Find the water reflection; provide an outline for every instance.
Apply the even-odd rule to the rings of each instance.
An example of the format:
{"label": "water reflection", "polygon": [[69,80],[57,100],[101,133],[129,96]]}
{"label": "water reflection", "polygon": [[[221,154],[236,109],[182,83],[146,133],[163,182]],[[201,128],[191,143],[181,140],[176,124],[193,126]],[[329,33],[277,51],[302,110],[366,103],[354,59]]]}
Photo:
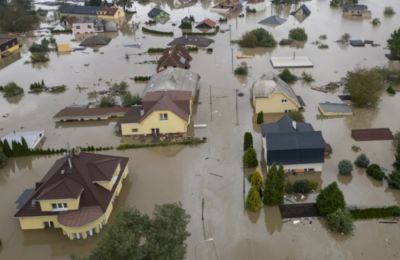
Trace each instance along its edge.
{"label": "water reflection", "polygon": [[282,223],[281,214],[279,208],[280,207],[264,207],[265,222],[266,228],[269,234],[271,235],[275,233],[276,232],[280,232],[282,229]]}

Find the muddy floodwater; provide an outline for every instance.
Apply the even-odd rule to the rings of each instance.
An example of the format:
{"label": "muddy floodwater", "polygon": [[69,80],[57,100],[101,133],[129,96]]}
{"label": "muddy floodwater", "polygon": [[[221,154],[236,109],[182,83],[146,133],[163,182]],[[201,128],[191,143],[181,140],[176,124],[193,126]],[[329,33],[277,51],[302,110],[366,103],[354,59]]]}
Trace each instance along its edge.
{"label": "muddy floodwater", "polygon": [[[204,49],[192,54],[191,70],[201,75],[199,103],[194,118],[195,124],[207,124],[206,128],[194,130],[197,137],[207,137],[207,143],[194,147],[171,147],[107,152],[130,157],[130,173],[112,215],[112,220],[118,210],[131,206],[150,214],[155,204],[181,201],[190,216],[187,259],[217,260],[268,259],[400,259],[400,224],[381,224],[376,220],[355,222],[355,233],[348,237],[330,233],[322,220],[314,219],[295,224],[291,222],[282,222],[278,208],[264,208],[259,214],[249,214],[244,209],[243,181],[247,193],[248,183],[243,179],[242,160],[242,141],[244,132],[252,130],[257,154],[261,158],[261,139],[258,128],[253,123],[253,112],[250,101],[250,87],[262,74],[273,71],[269,61],[270,56],[308,55],[315,68],[291,70],[299,76],[304,71],[312,74],[316,80],[311,86],[320,86],[344,77],[347,71],[360,67],[384,66],[400,69],[399,63],[386,60],[386,41],[392,32],[400,26],[400,4],[399,0],[359,1],[368,5],[373,17],[380,18],[382,25],[373,28],[369,20],[343,19],[340,9],[330,9],[328,0],[306,2],[312,13],[302,24],[288,14],[297,7],[289,6],[277,8],[268,6],[265,12],[230,18],[227,23],[221,25],[221,29],[231,28],[231,32],[220,33],[214,36],[213,54],[207,54]],[[114,132],[115,121],[56,124],[52,117],[63,107],[73,104],[87,104],[89,91],[109,89],[107,83],[127,81],[131,92],[141,94],[146,85],[129,79],[137,75],[153,75],[156,71],[156,65],[139,63],[157,59],[157,55],[134,55],[144,52],[150,47],[163,47],[174,38],[155,36],[129,30],[117,32],[108,46],[102,47],[96,52],[89,48],[66,55],[50,54],[50,62],[40,66],[24,64],[29,58],[28,46],[34,39],[25,39],[21,59],[0,70],[0,85],[13,81],[25,89],[25,96],[15,100],[0,99],[0,136],[15,130],[45,130],[44,147],[56,148],[92,145],[99,146],[118,145],[122,140]],[[319,120],[317,116],[317,103],[326,101],[339,102],[337,95],[342,91],[327,94],[313,90],[299,81],[293,87],[306,103],[305,120],[322,132],[324,139],[333,147],[333,154],[325,161],[323,173],[311,177],[324,186],[336,180],[344,193],[348,205],[363,206],[380,206],[400,204],[400,193],[390,189],[384,184],[374,181],[361,171],[355,170],[351,177],[338,177],[336,164],[343,159],[353,160],[359,155],[351,150],[352,145],[357,145],[372,161],[391,171],[394,158],[390,141],[356,142],[350,137],[351,128],[388,127],[394,132],[400,130],[400,94],[389,96],[384,92],[377,109],[354,109],[354,117]],[[12,158],[7,167],[0,170],[0,235],[3,245],[0,249],[0,259],[68,259],[71,254],[87,255],[106,232],[84,241],[70,241],[57,230],[21,231],[17,219],[13,218],[16,209],[15,201],[23,190],[33,186],[47,171],[59,156]],[[278,40],[286,38],[290,29],[298,26],[306,28],[308,40],[302,48],[278,47],[272,50],[266,49],[245,50],[230,44],[230,38],[237,39],[246,31],[259,27],[258,22],[273,13],[286,17],[289,21],[275,28],[265,27]],[[180,29],[171,25],[187,15],[193,15],[197,21],[204,18],[219,19],[219,15],[208,10],[214,3],[203,0],[190,7],[176,9],[172,1],[159,1],[162,8],[171,14],[171,20],[166,24],[155,28],[174,31],[176,36],[180,36]],[[67,92],[59,94],[28,94],[29,84],[43,79],[48,87],[63,84],[68,85]],[[340,46],[336,42],[344,33],[349,33],[353,39],[372,40],[382,46],[358,48]],[[231,48],[233,48],[233,67],[245,60],[251,69],[247,78],[238,78],[232,74]],[[135,3],[133,9],[138,11],[130,20],[143,23],[148,19],[146,14],[155,4],[142,5]],[[328,49],[322,50],[312,43],[322,34],[327,35]],[[73,47],[78,46],[71,35],[55,35],[57,42],[70,42]],[[389,19],[383,16],[384,6],[392,6],[398,13]],[[239,60],[235,58],[238,53],[255,56],[251,59]],[[142,42],[142,49],[123,47],[134,42]],[[205,199],[204,222],[201,218],[201,203]],[[235,89],[245,95],[236,98]]]}

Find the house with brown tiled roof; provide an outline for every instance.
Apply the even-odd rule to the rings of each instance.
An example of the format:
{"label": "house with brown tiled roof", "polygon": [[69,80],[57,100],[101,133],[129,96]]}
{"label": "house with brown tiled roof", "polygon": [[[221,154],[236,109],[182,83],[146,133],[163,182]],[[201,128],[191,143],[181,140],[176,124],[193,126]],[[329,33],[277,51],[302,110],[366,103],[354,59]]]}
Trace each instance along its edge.
{"label": "house with brown tiled roof", "polygon": [[108,221],[113,208],[113,204],[122,189],[123,181],[128,176],[128,162],[129,158],[99,154],[87,153],[79,153],[81,154],[67,155],[62,158],[57,160],[47,173],[42,180],[36,183],[35,188],[26,190],[21,195],[17,201],[18,205],[18,210],[15,215],[18,219],[22,230],[57,228],[61,229],[62,233],[72,239],[85,239],[99,232]]}
{"label": "house with brown tiled roof", "polygon": [[103,20],[117,20],[125,18],[125,14],[124,10],[120,7],[114,6],[104,6],[97,10],[97,18]]}
{"label": "house with brown tiled roof", "polygon": [[76,121],[99,120],[106,120],[110,118],[118,117],[122,117],[128,112],[129,108],[117,106],[111,107],[101,107],[89,108],[85,106],[69,106],[71,107],[66,107],[60,110],[57,114],[53,116],[54,119],[61,122],[66,121]]}
{"label": "house with brown tiled roof", "polygon": [[162,55],[158,61],[157,72],[159,72],[169,67],[188,69],[190,68],[190,62],[192,58],[189,53],[189,52],[184,46],[180,45],[175,45],[173,46],[168,48],[164,51]]}
{"label": "house with brown tiled roof", "polygon": [[187,132],[192,120],[192,105],[193,103],[191,91],[176,91],[171,90],[167,91],[159,91],[147,92],[142,99],[142,105],[133,107],[119,122],[120,129],[123,136],[136,135],[151,135],[156,136],[170,134],[185,134]]}

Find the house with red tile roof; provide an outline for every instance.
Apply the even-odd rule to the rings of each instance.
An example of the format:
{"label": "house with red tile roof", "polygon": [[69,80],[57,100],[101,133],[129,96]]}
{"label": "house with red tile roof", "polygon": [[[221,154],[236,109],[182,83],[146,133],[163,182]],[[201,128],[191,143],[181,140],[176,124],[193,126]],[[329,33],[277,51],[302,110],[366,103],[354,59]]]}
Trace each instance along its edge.
{"label": "house with red tile roof", "polygon": [[88,153],[81,153],[79,154],[70,154],[58,159],[43,178],[42,180],[36,183],[35,188],[25,190],[17,200],[18,210],[15,215],[18,219],[22,230],[27,230],[56,228],[61,229],[62,233],[70,239],[85,239],[95,234],[100,232],[103,226],[107,224],[111,213],[113,209],[113,203],[121,191],[124,179],[128,176],[128,162],[129,158],[108,155]]}
{"label": "house with red tile roof", "polygon": [[167,48],[159,59],[158,61],[157,72],[159,72],[169,67],[188,69],[190,68],[190,62],[192,58],[188,51],[184,46],[180,45],[174,45],[174,46]]}
{"label": "house with red tile roof", "polygon": [[170,134],[186,134],[191,123],[192,119],[192,106],[193,102],[192,97],[192,91],[178,91],[171,90],[167,91],[154,91],[145,93],[145,94],[142,100],[142,105],[133,107],[119,122],[120,129],[123,136],[136,135],[151,135],[156,136]]}
{"label": "house with red tile roof", "polygon": [[201,29],[211,29],[215,27],[216,26],[216,22],[212,20],[207,18],[200,22],[196,25],[196,28]]}

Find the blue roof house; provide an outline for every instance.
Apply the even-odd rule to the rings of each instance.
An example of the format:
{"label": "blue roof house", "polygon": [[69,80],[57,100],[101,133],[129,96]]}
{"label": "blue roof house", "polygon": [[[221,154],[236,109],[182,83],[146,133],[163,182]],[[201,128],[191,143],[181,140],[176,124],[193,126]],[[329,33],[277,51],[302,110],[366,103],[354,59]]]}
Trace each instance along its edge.
{"label": "blue roof house", "polygon": [[293,121],[288,115],[284,115],[280,120],[275,123],[264,124],[261,126],[262,134],[262,141],[265,158],[268,167],[274,164],[283,165],[286,172],[322,172],[322,169],[324,161],[324,156],[325,142],[320,131],[315,131],[311,124]]}

